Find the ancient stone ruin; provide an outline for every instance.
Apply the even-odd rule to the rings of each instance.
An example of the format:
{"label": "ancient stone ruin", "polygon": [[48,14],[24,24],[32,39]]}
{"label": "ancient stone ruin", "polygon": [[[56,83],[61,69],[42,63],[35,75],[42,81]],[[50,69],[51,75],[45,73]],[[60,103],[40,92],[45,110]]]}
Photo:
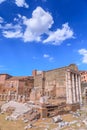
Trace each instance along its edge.
{"label": "ancient stone ruin", "polygon": [[62,113],[67,112],[71,110],[75,111],[76,109],[80,108],[80,106],[82,103],[81,85],[80,74],[78,69],[75,64],[71,64],[71,65],[60,68],[55,69],[46,71],[39,71],[35,70],[32,72],[32,76],[23,76],[19,77],[11,76],[7,74],[0,74],[0,100],[4,101],[8,101],[12,100],[25,103],[25,102],[30,101],[34,102],[36,105],[40,106],[38,109],[38,110],[41,114],[42,119],[44,117],[50,116],[49,117],[59,114],[57,113]]}

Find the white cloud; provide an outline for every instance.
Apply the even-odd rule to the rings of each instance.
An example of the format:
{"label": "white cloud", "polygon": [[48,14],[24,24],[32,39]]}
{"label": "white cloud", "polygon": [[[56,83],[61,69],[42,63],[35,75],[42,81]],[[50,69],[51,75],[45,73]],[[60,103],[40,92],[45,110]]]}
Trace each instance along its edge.
{"label": "white cloud", "polygon": [[57,31],[53,32],[50,33],[48,38],[42,42],[45,42],[43,43],[51,42],[51,44],[58,45],[59,45],[65,40],[71,38],[73,38],[73,35],[74,33],[70,28],[68,24],[69,23],[66,23],[62,25],[62,29],[57,29]]}
{"label": "white cloud", "polygon": [[51,57],[47,54],[44,54],[43,56],[44,58],[48,58]]}
{"label": "white cloud", "polygon": [[4,21],[2,17],[0,17],[0,23],[3,23]]}
{"label": "white cloud", "polygon": [[0,0],[0,4],[6,1],[7,0]]}
{"label": "white cloud", "polygon": [[83,56],[82,59],[82,63],[86,63],[87,65],[87,50],[85,49],[82,49],[78,50],[78,53]]}
{"label": "white cloud", "polygon": [[55,59],[48,54],[44,54],[43,57],[44,58],[48,59],[49,61],[53,61]]}
{"label": "white cloud", "polygon": [[4,37],[9,38],[21,38],[23,34],[22,33],[22,29],[20,25],[15,25],[9,24],[5,24],[5,26],[1,26],[0,28],[3,30],[2,33]]}
{"label": "white cloud", "polygon": [[10,23],[5,24],[4,26],[0,26],[0,29],[7,30],[5,29],[11,30],[13,29],[18,30],[16,29],[20,30],[22,27],[18,24],[14,25]]}
{"label": "white cloud", "polygon": [[20,30],[15,30],[17,31],[3,31],[3,36],[7,38],[21,38],[22,36],[22,32],[21,34]]}
{"label": "white cloud", "polygon": [[30,41],[36,41],[34,40],[39,41],[41,40],[41,35],[48,32],[48,31],[51,27],[53,23],[53,19],[50,13],[45,11],[40,7],[38,7],[33,11],[32,16],[33,17],[29,19],[25,18],[24,19],[24,24],[26,25],[26,29],[24,35],[24,40],[25,42]]}
{"label": "white cloud", "polygon": [[[15,4],[19,7],[22,7],[29,8],[29,5],[24,1],[26,0],[15,0]],[[6,1],[7,0],[0,0],[0,4]]]}
{"label": "white cloud", "polygon": [[19,7],[23,7],[28,8],[30,6],[24,1],[26,0],[15,0],[15,4]]}
{"label": "white cloud", "polygon": [[[37,7],[32,13],[32,17],[30,18],[25,17],[27,16],[22,16],[19,14],[13,19],[15,24],[14,26],[12,23],[9,23],[5,24],[4,22],[4,26],[0,24],[0,29],[2,29],[2,33],[4,37],[11,38],[22,38],[24,42],[34,42],[32,41],[41,42],[46,44],[48,43],[56,45],[60,45],[64,40],[71,38],[73,38],[74,33],[70,27],[69,27],[68,23],[63,24],[61,29],[57,29],[56,31],[51,31],[51,28],[54,22],[53,19],[52,15],[48,12],[44,10],[40,7]],[[47,37],[45,40],[44,35],[45,33]],[[15,1],[18,2],[18,0]],[[25,2],[24,0],[23,2]],[[20,4],[20,1],[19,2]]]}

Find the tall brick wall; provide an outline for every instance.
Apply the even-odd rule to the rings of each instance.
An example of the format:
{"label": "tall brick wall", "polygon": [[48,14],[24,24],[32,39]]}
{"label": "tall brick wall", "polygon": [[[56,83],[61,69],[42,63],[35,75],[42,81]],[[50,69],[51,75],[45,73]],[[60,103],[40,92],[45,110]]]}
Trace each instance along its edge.
{"label": "tall brick wall", "polygon": [[39,90],[39,95],[41,90],[41,95],[38,96],[40,96],[44,94],[49,96],[61,98],[62,96],[62,98],[64,97],[65,99],[66,93],[66,77],[65,73],[66,69],[64,68],[60,68],[62,69],[56,69],[48,71],[45,71],[40,74],[36,74],[36,76],[34,76],[34,87],[39,88],[40,92]]}
{"label": "tall brick wall", "polygon": [[61,97],[65,96],[66,92],[66,79],[65,72],[65,68],[63,69],[57,69],[49,71],[47,71],[45,75],[46,79],[44,80],[46,80],[45,83],[45,89],[49,91],[50,90],[50,86],[53,90],[56,89],[55,97],[56,96],[57,97]]}
{"label": "tall brick wall", "polygon": [[[77,74],[78,74],[78,69],[76,65],[75,64],[71,64],[71,65],[56,69],[42,72],[43,73],[38,74],[36,70],[32,72],[36,72],[34,74],[34,87],[37,88],[38,88],[37,94],[38,93],[39,93],[39,97],[42,95],[46,95],[52,97],[56,97],[58,99],[65,99],[66,101],[67,97],[67,91],[66,93],[67,89],[67,84],[69,83],[66,83],[70,81],[68,80],[67,79],[67,70],[69,70],[74,73]],[[74,77],[74,82],[76,82],[76,78],[75,80],[76,77]],[[71,78],[70,80],[72,80]]]}
{"label": "tall brick wall", "polygon": [[22,77],[11,77],[10,79],[9,75],[0,74],[2,75],[0,75],[1,77],[1,82],[2,84],[0,86],[0,94],[9,94],[10,93],[11,94],[24,95],[28,97],[30,96],[31,89],[33,88],[34,84],[34,80],[32,76]]}
{"label": "tall brick wall", "polygon": [[34,87],[40,87],[41,89],[42,81],[42,76],[43,75],[39,74],[35,76],[34,79]]}

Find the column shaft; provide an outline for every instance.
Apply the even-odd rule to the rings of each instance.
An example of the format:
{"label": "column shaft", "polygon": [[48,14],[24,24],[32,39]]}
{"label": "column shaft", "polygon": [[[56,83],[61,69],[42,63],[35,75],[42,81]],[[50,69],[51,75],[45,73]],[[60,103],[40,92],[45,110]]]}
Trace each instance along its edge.
{"label": "column shaft", "polygon": [[77,74],[75,75],[76,79],[76,90],[77,102],[79,102],[79,88],[78,79],[78,75]]}
{"label": "column shaft", "polygon": [[81,83],[80,76],[78,76],[78,80],[79,88],[79,95],[80,103],[82,103],[82,99],[81,88]]}
{"label": "column shaft", "polygon": [[67,72],[67,78],[66,91],[67,103],[68,104],[72,104],[72,96],[71,83],[71,79],[70,75],[71,77],[70,72]]}
{"label": "column shaft", "polygon": [[73,103],[76,103],[76,99],[75,90],[75,83],[74,74],[72,72],[72,84],[73,96]]}

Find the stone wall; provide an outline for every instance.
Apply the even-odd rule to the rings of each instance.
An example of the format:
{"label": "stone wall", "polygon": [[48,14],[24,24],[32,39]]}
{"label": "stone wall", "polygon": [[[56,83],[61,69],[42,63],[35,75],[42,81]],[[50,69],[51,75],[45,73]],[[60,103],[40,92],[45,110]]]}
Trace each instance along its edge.
{"label": "stone wall", "polygon": [[45,92],[50,92],[55,90],[56,88],[55,94],[54,92],[54,96],[56,96],[58,98],[64,97],[65,99],[66,93],[66,85],[65,80],[66,82],[65,72],[65,68],[61,69],[57,69],[49,71],[46,72],[45,77]]}
{"label": "stone wall", "polygon": [[[38,90],[37,92],[39,96],[39,98],[44,95],[53,98],[55,97],[56,99],[60,99],[61,103],[63,100],[64,99],[65,100],[67,104],[80,103],[82,102],[81,91],[81,85],[80,76],[77,66],[73,64],[71,64],[71,65],[56,69],[47,71],[42,71],[42,73],[38,74],[36,70],[34,72],[33,70],[34,78],[34,87],[39,89]],[[37,100],[36,97],[35,99]]]}
{"label": "stone wall", "polygon": [[0,84],[4,84],[6,79],[10,78],[11,76],[7,74],[0,74]]}
{"label": "stone wall", "polygon": [[83,83],[87,83],[87,71],[80,71],[81,79],[82,84]]}
{"label": "stone wall", "polygon": [[[13,99],[14,96],[12,95],[17,95],[17,97],[20,96],[25,96],[29,99],[30,94],[32,87],[33,89],[34,84],[34,80],[32,76],[22,77],[15,77],[7,78],[6,75],[0,75],[2,80],[3,84],[0,84],[0,94],[2,95],[1,98],[2,100],[3,98],[3,95],[7,95],[5,96],[4,97],[5,100],[8,94],[9,96],[10,94],[10,99]],[[15,97],[16,99],[16,96]]]}

